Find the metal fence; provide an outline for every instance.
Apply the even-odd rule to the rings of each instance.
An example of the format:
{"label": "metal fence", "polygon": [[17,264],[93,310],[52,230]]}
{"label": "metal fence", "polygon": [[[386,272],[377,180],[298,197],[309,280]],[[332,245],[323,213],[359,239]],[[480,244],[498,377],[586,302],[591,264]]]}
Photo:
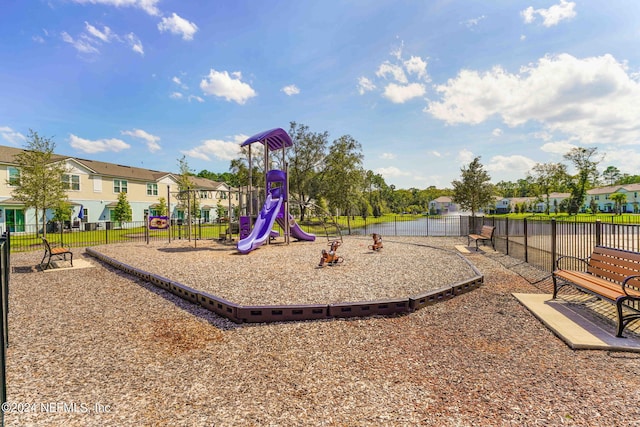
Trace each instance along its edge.
{"label": "metal fence", "polygon": [[600,245],[620,249],[640,252],[640,224],[605,222],[598,219],[594,222],[584,221],[573,221],[550,219],[527,218],[514,220],[507,217],[488,217],[481,219],[481,224],[496,226],[495,238],[496,250],[526,262],[543,270],[551,272],[554,268],[556,259],[561,256],[568,256],[583,258],[589,257],[595,246]]}
{"label": "metal fence", "polygon": [[[464,237],[471,233],[478,233],[483,224],[496,226],[495,237],[496,250],[521,260],[546,271],[552,271],[557,256],[568,255],[583,258],[589,256],[595,246],[600,245],[640,252],[640,224],[618,222],[615,216],[572,217],[555,219],[537,216],[518,219],[497,216],[487,217],[455,216],[451,215],[435,216],[398,215],[386,218],[383,222],[378,218],[344,217],[332,218],[332,222],[338,224],[342,235],[368,235],[376,233],[386,236],[431,236]],[[168,229],[150,230],[144,221],[118,224],[105,222],[101,223],[83,223],[77,228],[53,228],[48,233],[49,240],[72,247],[87,247],[111,243],[160,241],[217,239],[237,242],[239,238],[239,228],[237,223],[212,223],[196,222],[190,225],[173,219]],[[42,250],[41,228],[34,225],[22,226],[21,232],[12,232],[12,251]],[[299,224],[303,230],[320,238],[329,233],[319,219],[309,219]],[[283,231],[276,225],[274,229],[279,230],[282,236]]]}
{"label": "metal fence", "polygon": [[[6,401],[6,350],[9,343],[8,338],[8,317],[9,303],[8,299],[10,270],[10,233],[6,232],[0,238],[0,309],[1,313],[0,318],[0,326],[2,337],[2,342],[0,348],[0,399],[3,405]],[[0,411],[0,425],[4,425],[4,411]]]}

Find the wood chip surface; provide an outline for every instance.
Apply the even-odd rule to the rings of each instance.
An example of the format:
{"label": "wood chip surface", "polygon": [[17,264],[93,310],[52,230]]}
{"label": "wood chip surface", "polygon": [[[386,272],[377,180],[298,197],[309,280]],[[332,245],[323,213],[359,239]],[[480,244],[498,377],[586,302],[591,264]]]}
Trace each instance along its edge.
{"label": "wood chip surface", "polygon": [[[493,258],[476,252],[465,255],[486,277],[483,287],[405,316],[267,324],[237,325],[151,285],[106,266],[76,248],[74,257],[88,261],[93,267],[41,272],[34,267],[43,255],[39,252],[11,254],[10,299],[6,426],[304,426],[630,426],[640,424],[640,358],[634,354],[570,350],[510,294],[542,292]],[[367,253],[368,239],[348,238],[342,248],[346,260],[344,266],[315,268],[326,242],[267,246],[245,256],[229,254],[229,248],[206,242],[182,242],[104,246],[107,255],[199,289],[205,286],[246,303],[310,302],[382,297],[395,288],[373,287],[377,283],[405,284],[402,294],[470,274],[469,266],[447,251],[466,242],[466,238],[392,238],[380,254]],[[408,247],[414,255],[394,258]],[[272,282],[285,289],[261,289]],[[431,263],[443,253],[448,258]],[[444,249],[417,247],[415,243]],[[384,256],[392,263],[380,263]]]}

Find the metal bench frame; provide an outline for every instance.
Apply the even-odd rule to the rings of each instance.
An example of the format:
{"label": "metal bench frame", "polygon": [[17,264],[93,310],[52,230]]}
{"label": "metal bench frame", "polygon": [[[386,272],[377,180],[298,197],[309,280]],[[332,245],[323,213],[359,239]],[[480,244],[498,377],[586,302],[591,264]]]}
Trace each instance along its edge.
{"label": "metal bench frame", "polygon": [[48,256],[48,259],[46,265],[43,269],[47,269],[51,267],[52,258],[56,258],[66,260],[68,255],[70,255],[71,266],[73,266],[73,254],[69,247],[64,246],[61,244],[50,243],[47,239],[43,237],[42,239],[45,247],[45,252],[42,259],[40,263],[42,265]]}
{"label": "metal bench frame", "polygon": [[[554,262],[556,267],[552,275],[554,287],[553,292],[553,300],[557,297],[559,289],[569,284],[582,291],[615,305],[617,313],[617,324],[616,337],[622,337],[623,330],[630,322],[640,319],[640,253],[601,246],[596,246],[589,258],[581,258],[570,256],[561,256]],[[559,268],[560,262],[566,260],[573,260],[585,265],[585,271],[572,270]]]}

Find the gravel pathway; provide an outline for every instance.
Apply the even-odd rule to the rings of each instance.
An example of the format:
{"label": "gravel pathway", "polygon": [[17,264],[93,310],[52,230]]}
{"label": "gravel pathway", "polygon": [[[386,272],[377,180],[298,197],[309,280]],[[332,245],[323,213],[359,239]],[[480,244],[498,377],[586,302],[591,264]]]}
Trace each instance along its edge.
{"label": "gravel pathway", "polygon": [[[491,256],[473,253],[466,256],[486,276],[483,287],[405,316],[272,324],[238,325],[104,265],[76,250],[76,258],[90,263],[90,267],[39,273],[33,266],[40,260],[41,252],[12,254],[10,309],[10,345],[7,355],[7,426],[418,426],[625,426],[640,425],[640,361],[637,354],[571,350],[522,307],[511,294],[542,292]],[[182,274],[185,282],[207,276],[237,275],[257,287],[266,280],[263,272],[252,283],[247,272],[263,271],[256,265],[267,263],[272,275],[283,278],[282,262],[293,256],[299,273],[304,267],[315,266],[295,280],[295,301],[318,285],[319,277],[343,276],[360,265],[363,286],[394,281],[399,276],[420,273],[413,285],[433,282],[427,253],[448,253],[431,249],[412,257],[408,268],[402,264],[380,276],[375,269],[382,257],[393,257],[403,244],[419,243],[450,250],[467,240],[451,238],[392,238],[381,254],[365,254],[365,240],[346,240],[343,248],[347,261],[341,267],[315,269],[322,246],[296,244],[296,253],[288,255],[286,247],[267,247],[243,257],[219,253],[232,263],[218,261],[213,244],[187,250],[183,241],[162,247],[132,244],[108,247],[115,258],[157,266],[156,274]],[[292,290],[268,292],[252,290],[251,295],[270,296],[281,303]],[[446,272],[466,274],[466,264],[447,264],[435,263]],[[230,292],[242,284],[239,279],[223,291],[222,280],[212,281],[220,292]],[[359,289],[355,282],[347,287],[360,297],[377,296]],[[346,298],[343,289],[336,294],[320,293],[329,300]],[[303,246],[310,251],[303,258]]]}

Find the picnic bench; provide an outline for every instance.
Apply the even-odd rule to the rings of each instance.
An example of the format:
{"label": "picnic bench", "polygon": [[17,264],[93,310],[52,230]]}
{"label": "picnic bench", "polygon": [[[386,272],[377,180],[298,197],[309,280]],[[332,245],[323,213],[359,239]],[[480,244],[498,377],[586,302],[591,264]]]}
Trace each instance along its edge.
{"label": "picnic bench", "polygon": [[495,228],[494,226],[483,225],[481,229],[480,234],[468,234],[468,245],[470,245],[471,240],[475,241],[476,251],[479,251],[478,245],[480,241],[484,243],[488,241],[490,242],[494,250],[495,250],[494,236]]}
{"label": "picnic bench", "polygon": [[[616,337],[622,337],[623,330],[631,321],[640,319],[640,253],[601,246],[596,246],[589,258],[581,258],[569,256],[561,256],[556,261],[553,273],[553,299],[557,298],[558,290],[564,286],[569,285],[603,300],[615,304],[617,311],[617,326]],[[563,269],[561,264],[573,262],[573,266],[581,265],[585,270],[573,269]]]}
{"label": "picnic bench", "polygon": [[52,258],[56,258],[66,260],[68,255],[70,255],[71,266],[73,266],[73,254],[69,248],[61,244],[51,243],[46,238],[42,238],[45,248],[45,252],[40,264],[42,265],[47,257],[48,259],[45,268],[50,268],[51,264]]}

